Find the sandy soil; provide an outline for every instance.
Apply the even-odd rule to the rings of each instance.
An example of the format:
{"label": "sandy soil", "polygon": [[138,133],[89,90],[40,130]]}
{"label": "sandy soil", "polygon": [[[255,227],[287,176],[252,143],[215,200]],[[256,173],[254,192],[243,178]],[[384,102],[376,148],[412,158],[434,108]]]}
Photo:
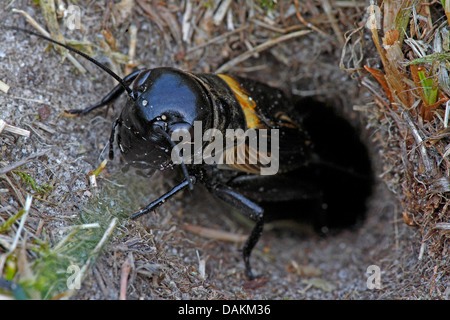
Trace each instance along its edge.
{"label": "sandy soil", "polygon": [[[90,270],[87,278],[72,299],[118,299],[121,269],[125,261],[131,261],[131,272],[126,293],[129,299],[429,299],[448,297],[448,278],[439,271],[446,261],[434,260],[426,254],[418,261],[421,244],[420,232],[404,224],[401,218],[401,209],[382,182],[377,182],[365,222],[353,229],[323,239],[311,232],[307,226],[285,228],[275,225],[268,226],[252,257],[255,270],[266,274],[261,280],[249,282],[244,278],[240,250],[242,244],[211,240],[186,231],[185,224],[218,229],[244,235],[250,233],[250,226],[200,187],[169,202],[155,213],[135,222],[122,220],[119,234],[113,237]],[[54,180],[54,187],[47,201],[34,200],[26,226],[34,234],[42,221],[50,242],[55,243],[62,235],[63,227],[69,225],[92,196],[86,174],[98,166],[104,156],[101,152],[108,141],[111,123],[120,109],[120,102],[111,109],[80,118],[68,118],[60,115],[63,110],[84,107],[99,100],[114,84],[108,76],[94,68],[88,75],[78,75],[67,61],[61,63],[61,57],[42,40],[12,31],[0,31],[0,79],[12,86],[7,94],[0,92],[0,118],[11,124],[31,131],[30,139],[3,133],[0,137],[1,154],[0,168],[45,150],[45,154],[20,167],[41,184]],[[361,123],[364,131],[364,114],[353,112],[352,106],[370,101],[370,95],[338,67],[340,52],[334,38],[313,33],[279,49],[292,65],[284,65],[266,53],[248,60],[244,67],[258,67],[252,72],[237,71],[250,77],[257,77],[282,88],[297,93],[321,93],[322,97],[343,102],[338,104],[355,124]],[[207,50],[179,60],[181,48],[176,41],[162,38],[160,30],[137,8],[132,17],[139,25],[137,56],[143,67],[169,66],[198,71],[212,71],[229,58],[222,46],[212,46]],[[109,163],[104,176],[98,180],[101,186],[120,180],[123,185],[133,185],[144,197],[128,204],[130,214],[169,188],[171,180],[159,173],[150,179],[143,179],[132,172],[120,174],[121,163],[117,159]],[[105,18],[100,4],[85,7],[85,38],[98,42],[100,25]],[[3,219],[21,207],[21,200],[3,178],[0,182],[0,214]],[[380,267],[381,289],[368,289],[367,282],[372,283],[366,270],[373,265]],[[25,27],[24,19],[7,8],[0,18],[5,24]],[[16,0],[12,6],[25,10],[43,24],[41,12],[27,1]],[[372,133],[363,131],[362,136],[370,147],[376,175],[380,172],[377,146],[370,142]],[[119,49],[126,53],[128,45],[124,24],[113,31]],[[205,280],[200,275],[199,262],[205,260]],[[67,38],[83,38],[78,33],[65,30]],[[21,181],[8,174],[19,186]],[[239,45],[236,50],[245,50]]]}

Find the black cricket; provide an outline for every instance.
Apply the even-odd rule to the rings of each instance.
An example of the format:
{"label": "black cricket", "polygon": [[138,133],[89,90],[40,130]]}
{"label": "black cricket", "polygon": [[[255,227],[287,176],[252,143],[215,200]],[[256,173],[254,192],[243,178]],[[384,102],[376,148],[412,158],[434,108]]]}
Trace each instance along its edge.
{"label": "black cricket", "polygon": [[[134,219],[153,210],[177,193],[197,183],[203,184],[210,192],[254,221],[255,225],[242,249],[247,279],[255,279],[250,262],[250,255],[261,236],[265,222],[275,219],[290,218],[310,221],[319,232],[324,233],[331,229],[352,226],[364,216],[365,203],[371,192],[372,173],[370,160],[364,144],[359,140],[357,132],[346,120],[339,116],[327,105],[311,98],[289,97],[282,91],[254,80],[228,75],[205,73],[192,73],[165,67],[135,71],[122,79],[108,68],[82,52],[54,40],[28,30],[10,27],[12,29],[34,35],[61,46],[84,57],[108,73],[119,82],[101,101],[85,109],[69,110],[71,114],[85,115],[96,109],[113,103],[124,91],[128,97],[119,117],[114,121],[111,132],[109,158],[114,158],[113,148],[115,139],[122,155],[129,165],[154,171],[172,167],[171,152],[176,143],[171,138],[174,131],[182,129],[192,133],[195,121],[201,121],[203,130],[214,128],[225,134],[226,129],[268,129],[270,142],[270,129],[279,129],[279,169],[276,175],[262,175],[258,172],[264,165],[259,162],[255,165],[241,164],[180,164],[184,178],[168,192],[131,216]],[[202,147],[206,147],[213,141],[204,141]],[[225,152],[237,152],[233,149]]]}

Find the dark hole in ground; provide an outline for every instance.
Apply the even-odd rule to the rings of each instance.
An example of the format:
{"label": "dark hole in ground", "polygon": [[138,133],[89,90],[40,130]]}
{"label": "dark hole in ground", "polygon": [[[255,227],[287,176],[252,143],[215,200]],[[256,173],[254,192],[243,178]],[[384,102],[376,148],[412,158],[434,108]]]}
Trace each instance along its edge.
{"label": "dark hole in ground", "polygon": [[[333,107],[312,98],[296,98],[294,103],[305,131],[309,133],[313,152],[311,163],[291,171],[279,173],[280,178],[267,180],[267,184],[247,187],[246,182],[253,183],[250,179],[237,186],[245,195],[248,188],[261,188],[258,203],[265,209],[264,216],[266,222],[281,220],[294,220],[312,225],[317,232],[323,234],[353,227],[364,221],[367,208],[366,204],[372,192],[373,178],[372,166],[368,151],[365,145],[360,139],[358,130],[335,111]],[[290,137],[279,137],[282,139]]]}
{"label": "dark hole in ground", "polygon": [[316,230],[323,232],[330,230],[350,227],[364,219],[366,208],[366,203],[372,191],[373,177],[371,162],[367,148],[360,139],[358,130],[342,117],[330,106],[311,98],[297,99],[296,108],[303,115],[303,123],[306,130],[311,136],[312,144],[318,159],[311,164],[310,168],[303,169],[299,174],[299,179],[305,178],[317,187],[320,203],[310,203],[312,206],[308,212]]}

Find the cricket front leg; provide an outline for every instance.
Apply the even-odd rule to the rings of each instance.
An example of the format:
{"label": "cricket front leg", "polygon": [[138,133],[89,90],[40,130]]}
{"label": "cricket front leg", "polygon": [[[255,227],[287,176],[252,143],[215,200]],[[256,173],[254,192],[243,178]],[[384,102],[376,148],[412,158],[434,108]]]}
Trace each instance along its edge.
{"label": "cricket front leg", "polygon": [[262,235],[264,224],[264,210],[259,205],[245,197],[228,186],[219,184],[207,186],[211,193],[232,206],[237,209],[246,216],[256,222],[256,223],[245,243],[243,249],[243,258],[244,260],[246,277],[250,280],[260,277],[262,275],[255,275],[252,270],[250,260],[250,258],[252,251]]}
{"label": "cricket front leg", "polygon": [[129,218],[134,219],[135,219],[142,215],[147,213],[155,209],[163,204],[169,199],[173,196],[187,187],[191,184],[195,183],[195,179],[194,177],[190,177],[191,181],[187,180],[187,179],[173,188],[168,192],[159,198],[153,201],[143,209],[135,213]]}

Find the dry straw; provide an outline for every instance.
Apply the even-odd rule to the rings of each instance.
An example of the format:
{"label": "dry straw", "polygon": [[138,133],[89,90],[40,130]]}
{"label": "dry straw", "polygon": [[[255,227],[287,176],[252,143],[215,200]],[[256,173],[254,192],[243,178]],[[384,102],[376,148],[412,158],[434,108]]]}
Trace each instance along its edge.
{"label": "dry straw", "polygon": [[[449,209],[448,193],[450,189],[449,137],[448,126],[449,102],[448,60],[449,56],[449,23],[445,17],[449,17],[450,1],[440,3],[414,0],[396,1],[386,0],[379,6],[374,1],[368,9],[367,20],[355,31],[347,35],[340,68],[363,75],[364,68],[379,83],[379,88],[366,76],[362,82],[373,94],[373,98],[376,108],[370,109],[377,120],[371,123],[377,130],[378,140],[384,142],[382,155],[385,171],[381,176],[403,205],[403,221],[409,225],[417,226],[421,230],[423,238],[422,243],[427,244],[429,256],[439,256],[447,252]],[[364,31],[368,31],[376,48],[381,66],[372,65],[362,58],[363,50],[359,50]]]}

